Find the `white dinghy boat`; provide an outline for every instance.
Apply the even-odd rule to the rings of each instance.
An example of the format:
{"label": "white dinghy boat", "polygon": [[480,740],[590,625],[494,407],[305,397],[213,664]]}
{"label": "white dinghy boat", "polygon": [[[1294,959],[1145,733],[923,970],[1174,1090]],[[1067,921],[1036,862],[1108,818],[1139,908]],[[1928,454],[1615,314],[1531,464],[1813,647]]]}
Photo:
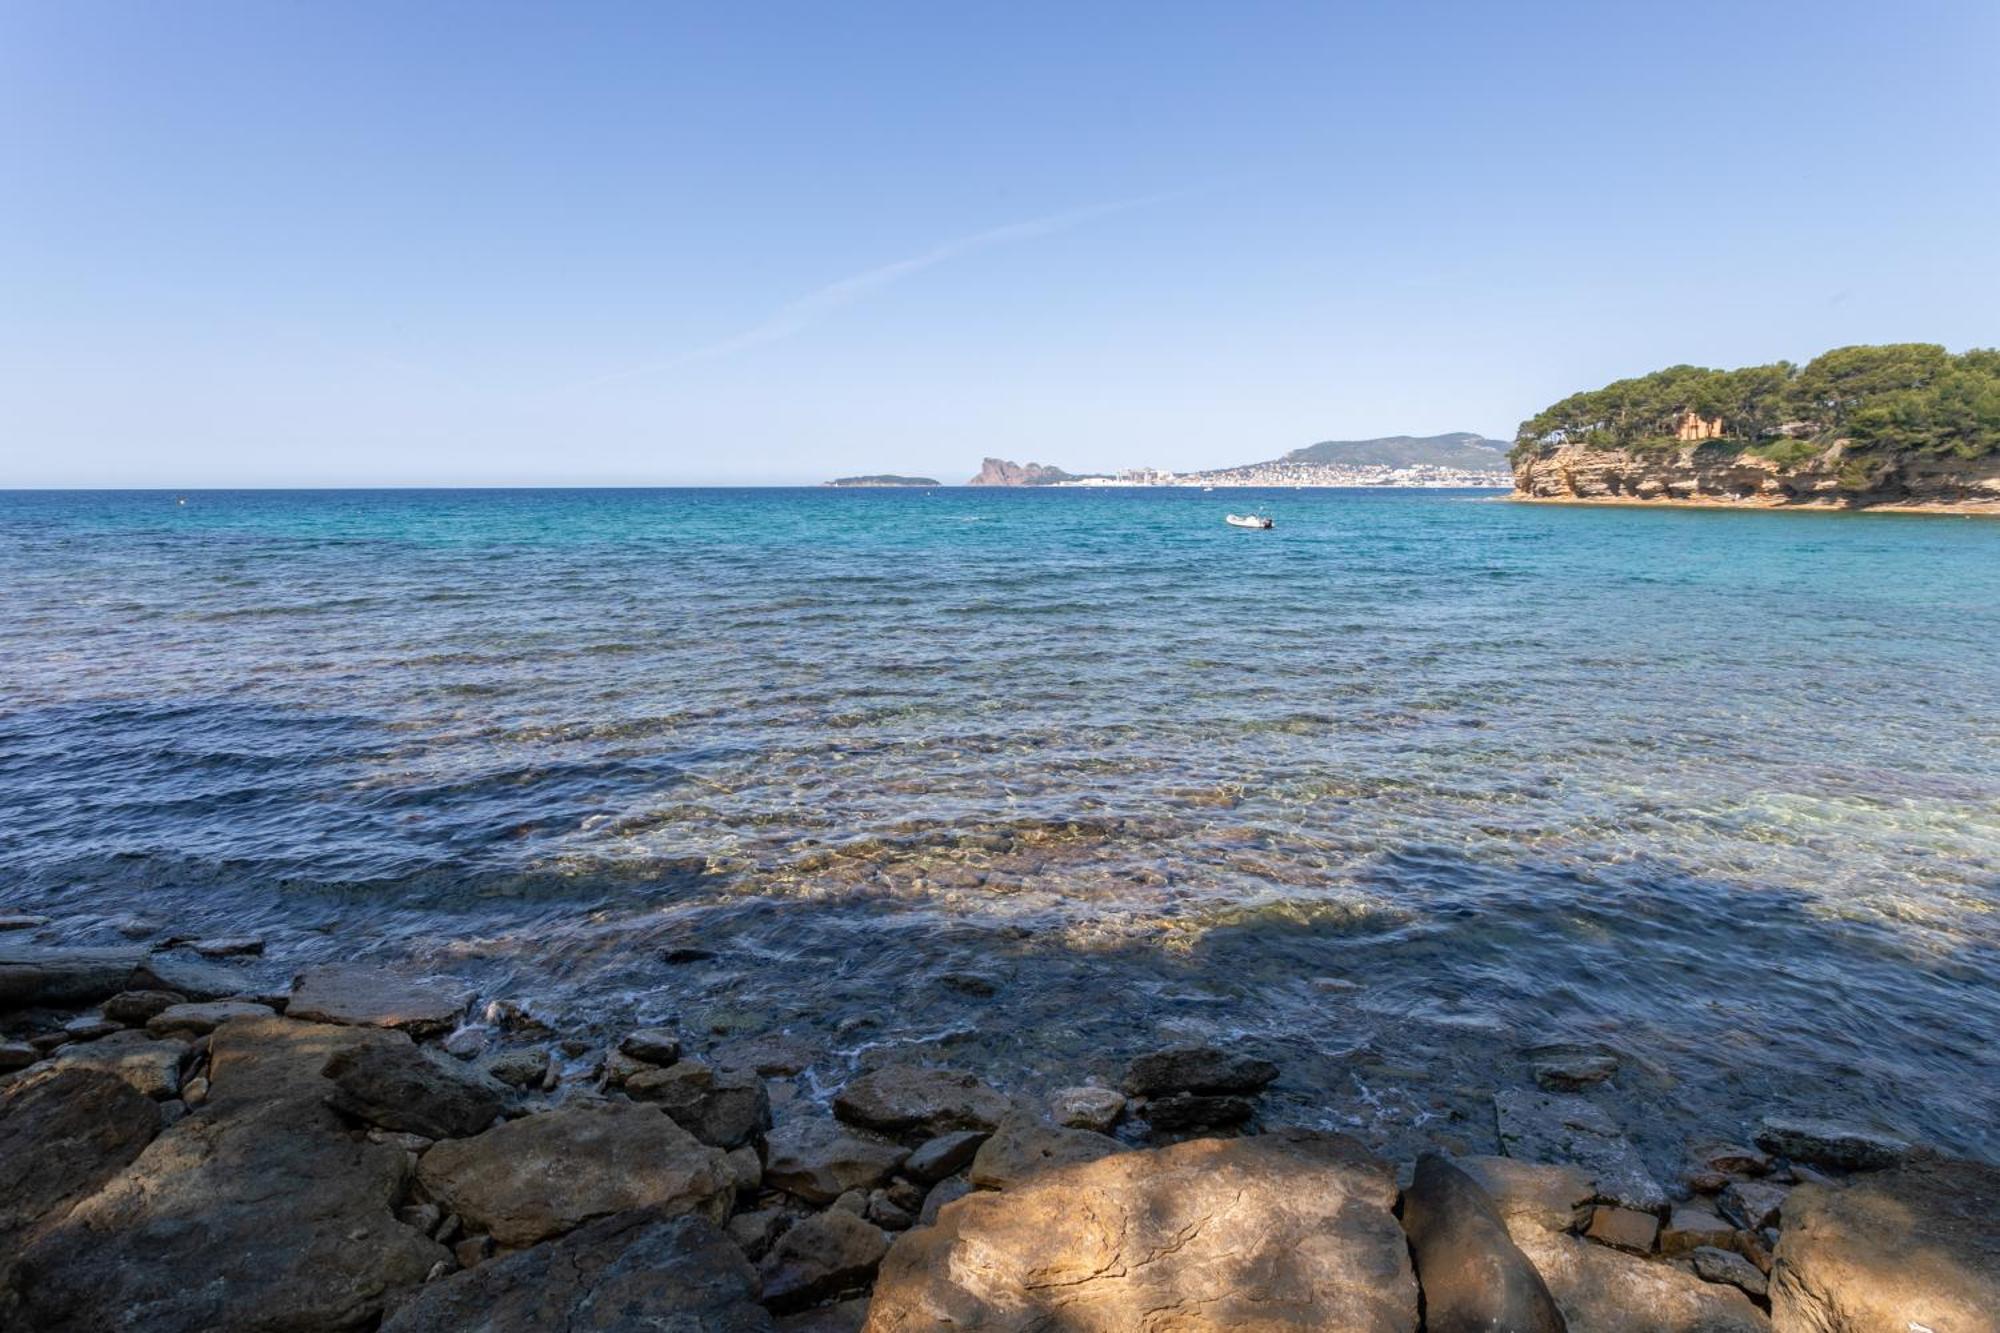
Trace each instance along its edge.
{"label": "white dinghy boat", "polygon": [[1255,529],[1271,529],[1275,525],[1271,518],[1254,515],[1240,515],[1231,513],[1226,516],[1225,522],[1234,526]]}

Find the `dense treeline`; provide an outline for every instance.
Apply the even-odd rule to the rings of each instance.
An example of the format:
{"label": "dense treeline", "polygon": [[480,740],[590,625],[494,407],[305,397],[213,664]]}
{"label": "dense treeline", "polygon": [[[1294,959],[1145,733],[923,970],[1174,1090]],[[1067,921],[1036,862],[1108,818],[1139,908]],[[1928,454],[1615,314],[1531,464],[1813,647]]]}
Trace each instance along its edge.
{"label": "dense treeline", "polygon": [[1523,423],[1516,437],[1515,456],[1563,443],[1610,449],[1657,450],[1682,447],[1684,427],[1698,435],[1718,430],[1715,442],[1789,461],[1802,460],[1843,439],[1852,451],[1885,459],[1908,454],[1948,454],[1970,459],[2000,451],[2000,350],[1976,349],[1954,356],[1938,345],[1916,343],[1835,348],[1800,368],[1788,362],[1725,371],[1681,365],[1570,396]]}

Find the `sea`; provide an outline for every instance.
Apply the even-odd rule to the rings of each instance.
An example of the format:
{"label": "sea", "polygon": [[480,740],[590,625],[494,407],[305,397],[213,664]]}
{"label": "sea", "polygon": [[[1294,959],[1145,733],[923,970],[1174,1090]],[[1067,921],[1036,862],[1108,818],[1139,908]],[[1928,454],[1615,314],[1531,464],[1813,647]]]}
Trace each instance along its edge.
{"label": "sea", "polygon": [[[694,1047],[785,1050],[787,1096],[822,1101],[860,1066],[905,1057],[969,1069],[1022,1098],[1117,1073],[1139,1051],[1212,1041],[1280,1064],[1262,1119],[1348,1130],[1384,1150],[1493,1151],[1495,1092],[1527,1087],[1550,1054],[1612,1054],[1618,1073],[1588,1091],[1667,1170],[1696,1138],[1742,1139],[1765,1114],[1830,1116],[1993,1161],[2000,1139],[2000,520],[1948,517],[1542,506],[1451,490],[933,489],[0,492],[0,909],[53,919],[10,940],[89,945],[254,934],[266,952],[245,966],[277,986],[303,965],[345,959],[452,978],[599,1045],[636,1024],[676,1023]],[[1253,508],[1276,519],[1269,532],[1227,527],[1224,512]]]}

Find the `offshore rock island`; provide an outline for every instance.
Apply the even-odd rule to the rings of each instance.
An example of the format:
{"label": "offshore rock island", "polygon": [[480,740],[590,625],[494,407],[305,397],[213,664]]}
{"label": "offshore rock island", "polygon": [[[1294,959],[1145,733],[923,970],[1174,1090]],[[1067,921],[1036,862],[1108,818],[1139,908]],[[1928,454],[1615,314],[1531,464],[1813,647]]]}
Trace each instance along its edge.
{"label": "offshore rock island", "polygon": [[919,487],[934,487],[942,484],[934,478],[888,474],[874,474],[839,478],[822,484],[829,487],[844,488]]}
{"label": "offshore rock island", "polygon": [[1836,348],[1800,368],[1784,362],[1729,371],[1678,366],[1569,397],[1522,423],[1513,452],[1514,498],[1535,501],[1782,508],[1805,507],[1926,512],[2000,513],[2000,351],[1979,348],[1955,356],[1935,344],[1900,344]]}

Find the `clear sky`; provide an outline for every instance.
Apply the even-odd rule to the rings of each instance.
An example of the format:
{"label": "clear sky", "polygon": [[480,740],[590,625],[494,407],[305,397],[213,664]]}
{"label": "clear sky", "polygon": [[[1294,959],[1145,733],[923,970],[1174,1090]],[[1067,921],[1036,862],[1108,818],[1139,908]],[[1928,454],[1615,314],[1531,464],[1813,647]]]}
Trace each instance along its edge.
{"label": "clear sky", "polygon": [[1251,462],[1318,439],[1467,429],[1508,436],[1521,418],[1567,392],[1677,362],[1738,366],[1869,340],[2000,344],[2000,10],[1995,0],[1291,4],[703,4],[0,0],[0,486],[780,482],[889,470],[963,481],[987,454],[1090,470]]}

